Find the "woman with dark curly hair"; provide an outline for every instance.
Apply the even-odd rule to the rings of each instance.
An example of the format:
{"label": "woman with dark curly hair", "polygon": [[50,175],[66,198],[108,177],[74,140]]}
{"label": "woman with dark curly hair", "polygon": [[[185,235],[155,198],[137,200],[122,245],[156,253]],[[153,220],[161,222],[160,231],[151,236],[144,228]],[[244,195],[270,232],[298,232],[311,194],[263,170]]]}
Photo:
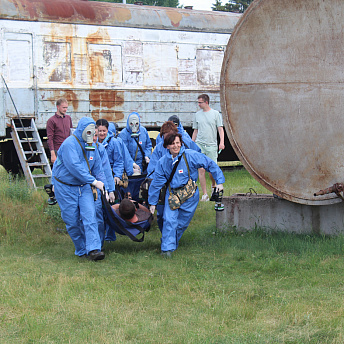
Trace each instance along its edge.
{"label": "woman with dark curly hair", "polygon": [[185,190],[185,187],[191,179],[191,183],[197,181],[199,168],[203,168],[213,175],[217,183],[217,191],[223,190],[223,184],[225,180],[223,173],[216,163],[205,155],[194,150],[186,149],[183,143],[181,134],[175,131],[172,131],[164,136],[164,146],[169,152],[164,155],[158,162],[155,169],[154,178],[149,189],[149,196],[148,200],[151,212],[154,213],[159,197],[160,190],[169,179],[174,169],[174,173],[169,185],[170,187],[166,193],[163,220],[164,218],[162,233],[161,246],[162,256],[171,257],[173,251],[177,249],[180,238],[188,226],[196,210],[199,200],[199,193],[198,188],[176,209],[171,209],[169,202],[169,195]]}

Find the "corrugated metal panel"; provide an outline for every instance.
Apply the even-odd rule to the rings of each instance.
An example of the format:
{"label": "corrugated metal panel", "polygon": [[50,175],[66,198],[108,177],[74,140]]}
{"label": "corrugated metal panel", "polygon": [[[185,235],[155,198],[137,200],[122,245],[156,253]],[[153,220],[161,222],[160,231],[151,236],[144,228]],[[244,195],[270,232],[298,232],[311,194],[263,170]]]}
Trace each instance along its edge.
{"label": "corrugated metal panel", "polygon": [[232,145],[243,164],[257,180],[274,193],[288,200],[304,204],[327,204],[342,202],[334,193],[314,198],[313,193],[339,182],[343,182],[344,170],[343,154],[344,150],[343,122],[344,106],[343,98],[344,90],[343,82],[344,72],[344,2],[340,0],[256,0],[249,8],[239,22],[228,44],[223,63],[221,85],[221,103],[227,131]]}
{"label": "corrugated metal panel", "polygon": [[81,24],[94,25],[127,27],[148,28],[170,30],[193,31],[224,33],[230,33],[233,29],[240,15],[232,13],[200,11],[161,7],[128,5],[91,1],[69,0],[0,0],[0,18],[17,20],[40,21]]}

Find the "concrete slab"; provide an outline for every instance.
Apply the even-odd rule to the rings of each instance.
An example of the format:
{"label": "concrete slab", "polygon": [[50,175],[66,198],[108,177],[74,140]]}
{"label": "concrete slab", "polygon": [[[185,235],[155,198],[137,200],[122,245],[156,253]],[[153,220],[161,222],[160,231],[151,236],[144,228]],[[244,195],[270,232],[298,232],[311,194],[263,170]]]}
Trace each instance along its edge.
{"label": "concrete slab", "polygon": [[302,234],[312,234],[337,235],[344,232],[344,202],[330,205],[323,205],[319,206],[294,203],[280,198],[276,198],[272,195],[261,194],[257,195],[235,194],[231,196],[223,198],[224,211],[216,213],[216,220],[217,228],[222,229],[232,229],[233,227],[239,230],[252,230],[257,227],[268,230],[281,231]]}

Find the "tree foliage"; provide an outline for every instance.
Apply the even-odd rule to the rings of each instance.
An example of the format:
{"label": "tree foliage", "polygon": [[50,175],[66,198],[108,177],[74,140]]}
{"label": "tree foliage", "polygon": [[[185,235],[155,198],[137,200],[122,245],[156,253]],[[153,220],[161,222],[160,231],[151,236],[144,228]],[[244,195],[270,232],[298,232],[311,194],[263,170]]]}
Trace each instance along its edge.
{"label": "tree foliage", "polygon": [[228,1],[226,4],[222,5],[222,0],[216,0],[216,1],[213,5],[212,10],[215,11],[235,12],[239,13],[243,13],[247,8],[254,0],[236,0]]}
{"label": "tree foliage", "polygon": [[[153,6],[172,7],[178,7],[179,5],[179,0],[140,0],[143,4],[144,5]],[[93,1],[112,2],[115,3],[121,3],[124,1],[120,0],[90,0]],[[126,0],[126,3],[129,4],[135,4],[133,3],[138,1],[139,0]]]}

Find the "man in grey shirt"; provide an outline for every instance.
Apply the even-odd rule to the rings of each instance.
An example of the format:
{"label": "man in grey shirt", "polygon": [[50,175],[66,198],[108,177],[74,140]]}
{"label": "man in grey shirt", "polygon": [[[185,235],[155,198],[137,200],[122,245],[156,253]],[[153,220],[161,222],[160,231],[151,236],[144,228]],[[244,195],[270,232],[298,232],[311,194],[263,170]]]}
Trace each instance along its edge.
{"label": "man in grey shirt", "polygon": [[[202,152],[217,163],[218,151],[225,149],[224,140],[224,133],[221,113],[209,107],[209,96],[206,94],[201,94],[198,98],[198,104],[201,110],[194,115],[193,122],[193,130],[192,140],[196,142],[201,149]],[[199,169],[199,176],[202,192],[203,192],[202,201],[209,201],[209,197],[207,193],[205,178],[205,169]],[[216,188],[216,183],[210,172],[209,174],[212,184],[212,189]],[[219,133],[220,139],[219,145],[217,145],[217,132]]]}

